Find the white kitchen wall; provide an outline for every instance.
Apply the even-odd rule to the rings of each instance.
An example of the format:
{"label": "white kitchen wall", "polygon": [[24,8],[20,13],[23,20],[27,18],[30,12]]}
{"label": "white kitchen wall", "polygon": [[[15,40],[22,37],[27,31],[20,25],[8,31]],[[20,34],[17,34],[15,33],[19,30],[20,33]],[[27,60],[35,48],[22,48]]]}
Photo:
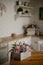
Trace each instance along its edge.
{"label": "white kitchen wall", "polygon": [[[22,27],[23,25],[27,25],[27,24],[31,23],[30,20],[30,18],[26,17],[20,17],[16,18],[16,21],[15,18],[15,9],[14,11],[15,0],[3,0],[2,1],[6,6],[6,13],[5,13],[1,16],[0,17],[0,37],[4,37],[12,35],[10,34],[12,33],[16,33],[18,35],[23,33],[23,28]],[[1,1],[1,0],[0,0],[0,1]]]}
{"label": "white kitchen wall", "polygon": [[6,5],[6,13],[3,14],[3,16],[0,16],[0,38],[3,37],[10,36],[12,32],[13,33],[16,33],[18,35],[23,33],[23,31],[22,26],[26,24],[26,25],[34,22],[37,23],[38,27],[39,25],[40,30],[42,33],[43,35],[43,20],[39,20],[39,8],[42,7],[43,7],[43,0],[30,0],[34,8],[34,16],[32,18],[28,17],[18,17],[15,21],[15,9],[14,11],[15,0],[0,0],[1,1]]}
{"label": "white kitchen wall", "polygon": [[39,8],[42,7],[43,7],[43,0],[31,0],[31,1],[34,5],[34,18],[33,16],[34,20],[33,22],[35,22],[39,27],[42,34],[43,34],[43,20],[39,20]]}

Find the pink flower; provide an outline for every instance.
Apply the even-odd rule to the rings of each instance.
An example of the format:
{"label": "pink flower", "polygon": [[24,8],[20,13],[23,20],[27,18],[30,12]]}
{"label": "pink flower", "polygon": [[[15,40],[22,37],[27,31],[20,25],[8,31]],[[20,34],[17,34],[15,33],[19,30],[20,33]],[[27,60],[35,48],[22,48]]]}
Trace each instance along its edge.
{"label": "pink flower", "polygon": [[23,48],[25,48],[25,45],[23,45]]}
{"label": "pink flower", "polygon": [[26,51],[29,51],[30,49],[30,47],[28,46],[26,46]]}
{"label": "pink flower", "polygon": [[14,49],[14,53],[19,53],[20,52],[20,48],[18,46]]}
{"label": "pink flower", "polygon": [[18,46],[16,46],[17,49],[21,49],[20,48],[19,44]]}

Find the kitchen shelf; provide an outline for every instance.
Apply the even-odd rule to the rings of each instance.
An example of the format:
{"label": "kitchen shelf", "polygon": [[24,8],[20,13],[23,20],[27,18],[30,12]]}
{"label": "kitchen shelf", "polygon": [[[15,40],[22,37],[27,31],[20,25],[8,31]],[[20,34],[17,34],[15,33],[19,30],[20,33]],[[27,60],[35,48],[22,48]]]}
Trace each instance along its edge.
{"label": "kitchen shelf", "polygon": [[20,14],[22,15],[17,14],[17,16],[22,17],[30,17],[34,15],[30,15],[26,14],[28,15],[24,14]]}
{"label": "kitchen shelf", "polygon": [[18,7],[16,4],[16,8],[23,7],[21,8],[33,9],[33,7],[26,6],[22,5],[18,5]]}
{"label": "kitchen shelf", "polygon": [[[16,12],[15,19],[16,17],[32,17],[33,16],[33,7],[28,5],[24,5],[24,4],[19,4],[19,1],[18,1],[18,6],[17,3],[15,4],[15,12]],[[29,2],[28,1],[27,2],[25,0],[24,3],[26,2],[28,4]],[[21,11],[21,14],[19,14],[20,12]],[[23,2],[22,0],[21,2]],[[21,10],[22,10],[22,11]]]}

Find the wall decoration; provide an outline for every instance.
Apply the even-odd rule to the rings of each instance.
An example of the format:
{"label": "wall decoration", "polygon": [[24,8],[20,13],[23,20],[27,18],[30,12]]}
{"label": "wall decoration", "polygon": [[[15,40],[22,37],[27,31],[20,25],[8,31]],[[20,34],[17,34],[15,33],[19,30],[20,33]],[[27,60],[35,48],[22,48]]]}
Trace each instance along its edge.
{"label": "wall decoration", "polygon": [[43,7],[40,7],[39,10],[39,19],[42,20],[43,20]]}
{"label": "wall decoration", "polygon": [[0,15],[2,16],[5,11],[6,13],[6,8],[5,4],[1,3],[0,4]]}

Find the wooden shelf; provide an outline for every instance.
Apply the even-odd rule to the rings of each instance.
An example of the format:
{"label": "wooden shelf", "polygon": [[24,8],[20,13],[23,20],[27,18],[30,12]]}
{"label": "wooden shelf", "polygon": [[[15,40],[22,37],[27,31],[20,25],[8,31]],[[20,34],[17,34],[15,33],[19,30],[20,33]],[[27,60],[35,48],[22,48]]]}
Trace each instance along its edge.
{"label": "wooden shelf", "polygon": [[23,14],[19,15],[19,14],[16,16],[23,17],[30,17],[34,15]]}
{"label": "wooden shelf", "polygon": [[[33,16],[33,7],[31,5],[28,5],[29,4],[29,1],[27,1],[27,2],[26,1],[20,1],[23,2],[23,3],[20,4],[18,0],[18,4],[17,3],[15,4],[15,11],[16,11],[16,15],[15,16],[17,16],[15,17],[16,18],[16,17],[30,17]],[[24,10],[22,12],[23,14],[19,14],[18,10],[20,8]],[[24,3],[25,3],[25,6]],[[26,11],[27,11],[27,14]],[[26,3],[25,2],[26,2]],[[30,14],[31,13],[31,14]]]}
{"label": "wooden shelf", "polygon": [[[16,7],[16,16],[19,17],[29,17],[33,16],[32,13],[33,8],[32,10],[33,7],[23,6],[24,5],[19,5],[17,6]],[[17,9],[20,7],[22,7],[25,13],[26,9],[28,11],[27,15],[26,13],[22,14],[17,13]],[[31,15],[30,12],[29,11],[31,11]]]}
{"label": "wooden shelf", "polygon": [[32,9],[33,7],[26,6],[22,5],[19,5],[15,7],[18,7],[16,8],[22,7],[23,8]]}

